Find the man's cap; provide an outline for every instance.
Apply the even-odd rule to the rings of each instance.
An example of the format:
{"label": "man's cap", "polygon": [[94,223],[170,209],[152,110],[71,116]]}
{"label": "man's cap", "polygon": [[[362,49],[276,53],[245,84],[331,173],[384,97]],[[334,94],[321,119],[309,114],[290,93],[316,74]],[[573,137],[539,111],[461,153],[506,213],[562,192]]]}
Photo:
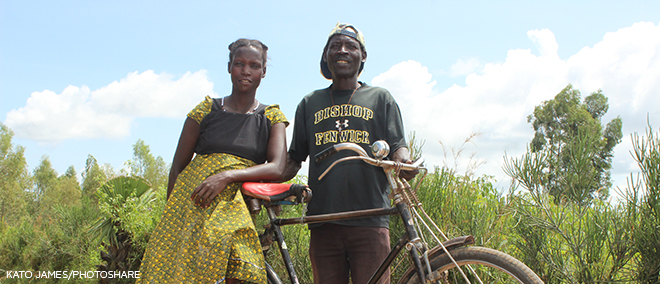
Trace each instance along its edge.
{"label": "man's cap", "polygon": [[[328,67],[327,62],[325,62],[323,58],[325,53],[327,49],[327,46],[331,38],[335,35],[344,35],[353,38],[359,42],[361,46],[362,50],[366,52],[366,48],[365,41],[363,34],[356,28],[352,25],[338,22],[337,24],[331,32],[328,37],[328,39],[324,48],[320,64],[322,74],[326,79],[330,80],[332,79],[332,75]],[[364,67],[364,62],[361,62],[360,68],[357,74],[361,73]]]}

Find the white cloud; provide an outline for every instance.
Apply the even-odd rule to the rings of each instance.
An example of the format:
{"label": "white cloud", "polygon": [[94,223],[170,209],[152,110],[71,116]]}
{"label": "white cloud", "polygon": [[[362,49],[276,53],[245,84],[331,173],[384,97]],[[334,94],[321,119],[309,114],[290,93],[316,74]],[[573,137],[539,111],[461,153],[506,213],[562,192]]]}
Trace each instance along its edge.
{"label": "white cloud", "polygon": [[533,41],[539,51],[540,55],[546,57],[558,57],[557,50],[558,52],[558,44],[554,35],[549,29],[544,29],[540,30],[531,30],[527,32],[528,37]]}
{"label": "white cloud", "polygon": [[[629,136],[632,132],[644,133],[647,113],[651,114],[651,121],[660,121],[658,114],[660,99],[660,26],[652,23],[639,23],[605,35],[603,39],[592,47],[586,47],[566,60],[561,60],[557,54],[558,44],[553,33],[548,29],[528,31],[527,35],[536,44],[538,55],[529,50],[518,49],[510,50],[503,63],[486,63],[477,74],[476,69],[467,75],[463,86],[455,85],[441,91],[434,89],[436,81],[421,63],[410,61],[400,63],[373,79],[372,84],[382,86],[390,90],[400,104],[407,131],[415,130],[417,137],[427,140],[423,151],[430,164],[443,165],[443,149],[439,142],[458,149],[471,133],[482,133],[474,141],[476,146],[467,143],[464,154],[467,159],[471,152],[476,153],[475,159],[486,159],[487,163],[480,167],[478,173],[494,175],[498,181],[508,184],[508,180],[501,168],[505,152],[511,157],[520,157],[533,135],[531,127],[526,119],[536,105],[552,98],[569,83],[582,92],[583,97],[599,89],[609,98],[610,108],[603,124],[618,115],[622,117],[624,125],[624,140],[616,150],[613,166],[613,176],[616,185],[625,185],[625,178],[635,167],[628,151],[631,147]],[[458,70],[469,64],[460,60],[452,68]],[[468,164],[466,159],[458,160],[460,171]],[[454,161],[448,159],[451,166]]]}
{"label": "white cloud", "polygon": [[449,71],[450,76],[463,76],[474,73],[479,71],[481,67],[481,64],[477,58],[471,58],[467,60],[459,59],[458,58],[457,62],[450,67],[450,73]]}
{"label": "white cloud", "polygon": [[12,128],[18,137],[45,142],[55,142],[67,139],[96,138],[120,138],[129,135],[131,124],[136,117],[175,117],[184,115],[206,95],[213,96],[213,85],[209,80],[204,69],[194,73],[188,72],[175,81],[169,74],[157,74],[150,70],[141,73],[134,72],[127,75],[127,77],[91,92],[87,86],[78,87],[70,85],[59,94],[49,90],[32,93],[25,106],[8,113],[5,124]]}

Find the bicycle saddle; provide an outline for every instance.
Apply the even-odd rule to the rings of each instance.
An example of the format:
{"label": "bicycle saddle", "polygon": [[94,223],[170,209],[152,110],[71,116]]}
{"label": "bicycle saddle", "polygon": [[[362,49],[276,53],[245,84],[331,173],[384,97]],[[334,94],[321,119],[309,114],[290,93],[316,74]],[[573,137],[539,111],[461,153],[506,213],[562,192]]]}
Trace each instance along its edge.
{"label": "bicycle saddle", "polygon": [[306,203],[310,201],[312,196],[312,192],[306,185],[296,184],[266,183],[250,182],[245,182],[241,189],[242,193],[248,196],[270,202],[275,202],[282,201],[291,197],[295,197],[295,203]]}

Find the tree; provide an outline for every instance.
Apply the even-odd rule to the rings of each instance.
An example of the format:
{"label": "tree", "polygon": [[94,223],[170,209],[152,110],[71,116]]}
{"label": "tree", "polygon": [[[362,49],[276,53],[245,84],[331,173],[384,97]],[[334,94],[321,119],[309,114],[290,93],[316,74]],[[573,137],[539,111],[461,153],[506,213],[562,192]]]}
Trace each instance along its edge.
{"label": "tree", "polygon": [[[602,128],[601,119],[608,109],[607,98],[599,91],[593,93],[580,102],[580,93],[568,84],[556,97],[537,106],[528,120],[533,126],[535,134],[527,152],[519,159],[506,160],[504,170],[513,179],[510,209],[515,220],[514,230],[518,236],[511,241],[520,251],[524,260],[537,272],[546,283],[609,283],[630,280],[626,270],[629,262],[634,256],[630,243],[630,236],[625,232],[626,228],[616,209],[607,205],[602,199],[608,196],[611,185],[609,173],[613,148],[621,141],[621,120],[618,116]],[[528,190],[521,192],[514,191],[518,185]]]}
{"label": "tree", "polygon": [[31,179],[26,161],[24,155],[24,148],[21,146],[12,146],[13,131],[0,122],[0,222],[8,222],[12,223],[18,220],[25,215],[27,207],[26,206],[27,195],[26,190],[32,186]]}
{"label": "tree", "polygon": [[76,175],[75,169],[71,165],[64,174],[59,176],[55,169],[54,170],[48,156],[43,156],[39,165],[34,171],[33,177],[35,182],[35,187],[32,192],[33,196],[32,200],[33,204],[33,216],[39,220],[47,221],[53,218],[53,213],[56,207],[70,208],[81,203],[81,190]]}
{"label": "tree", "polygon": [[581,104],[580,93],[569,84],[554,99],[547,101],[536,107],[532,115],[528,116],[528,122],[532,124],[535,134],[530,144],[530,151],[534,153],[542,152],[548,155],[543,168],[547,175],[544,181],[544,189],[555,198],[556,202],[566,199],[578,202],[586,202],[596,197],[605,198],[609,195],[611,162],[614,147],[622,140],[622,121],[619,116],[606,124],[604,131],[600,120],[606,113],[609,107],[607,98],[599,90],[586,97]]}
{"label": "tree", "polygon": [[48,207],[50,206],[49,202],[44,202],[45,196],[55,190],[57,183],[57,172],[53,168],[48,156],[43,156],[41,162],[33,172],[33,176],[35,183],[35,187],[31,190],[32,196],[31,200],[32,204],[31,209],[32,209],[31,213],[35,216],[41,215],[44,211],[48,211]]}
{"label": "tree", "polygon": [[52,168],[52,165],[48,157],[49,156],[43,156],[41,161],[38,167],[34,171],[33,175],[35,179],[36,186],[34,190],[35,198],[36,200],[40,200],[46,192],[54,187],[57,181],[57,177],[58,175],[55,169]]}
{"label": "tree", "polygon": [[91,155],[88,155],[85,168],[82,174],[82,181],[81,188],[84,196],[91,197],[96,200],[95,194],[98,188],[110,178],[113,174],[112,168],[108,167],[104,168],[98,164],[97,160]]}
{"label": "tree", "polygon": [[167,182],[169,166],[164,161],[162,157],[154,157],[151,153],[150,148],[143,140],[139,139],[133,146],[133,160],[126,161],[125,163],[129,171],[125,174],[141,177],[143,178],[152,184],[154,189],[165,189],[167,186]]}
{"label": "tree", "polygon": [[56,189],[48,196],[52,205],[51,206],[59,205],[67,207],[71,207],[80,203],[82,195],[81,188],[76,175],[77,175],[75,170],[73,166],[70,166],[65,173],[61,175],[57,178],[57,182]]}

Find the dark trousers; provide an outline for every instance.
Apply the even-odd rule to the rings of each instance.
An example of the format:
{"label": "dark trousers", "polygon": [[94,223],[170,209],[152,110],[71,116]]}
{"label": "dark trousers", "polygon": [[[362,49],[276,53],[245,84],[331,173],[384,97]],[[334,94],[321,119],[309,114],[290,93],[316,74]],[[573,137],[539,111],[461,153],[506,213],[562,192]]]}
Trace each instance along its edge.
{"label": "dark trousers", "polygon": [[[353,284],[366,284],[388,254],[390,249],[389,229],[380,227],[356,227],[331,224],[325,224],[319,227],[311,229],[311,237],[309,249],[315,284],[349,284],[349,274]],[[378,283],[383,284],[389,284],[389,268]]]}

